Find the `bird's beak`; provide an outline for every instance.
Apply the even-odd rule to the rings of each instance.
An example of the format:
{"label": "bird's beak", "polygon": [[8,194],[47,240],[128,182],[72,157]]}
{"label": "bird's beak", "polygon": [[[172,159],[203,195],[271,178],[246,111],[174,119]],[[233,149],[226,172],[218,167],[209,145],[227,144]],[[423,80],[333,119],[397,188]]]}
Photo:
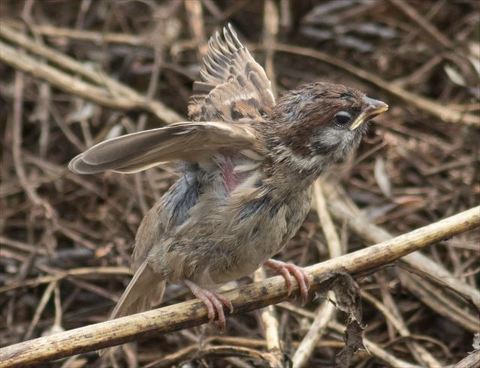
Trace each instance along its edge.
{"label": "bird's beak", "polygon": [[366,106],[350,126],[350,130],[353,130],[357,128],[361,125],[366,121],[370,119],[387,111],[389,107],[387,104],[381,101],[377,100],[364,96],[363,101],[364,106]]}

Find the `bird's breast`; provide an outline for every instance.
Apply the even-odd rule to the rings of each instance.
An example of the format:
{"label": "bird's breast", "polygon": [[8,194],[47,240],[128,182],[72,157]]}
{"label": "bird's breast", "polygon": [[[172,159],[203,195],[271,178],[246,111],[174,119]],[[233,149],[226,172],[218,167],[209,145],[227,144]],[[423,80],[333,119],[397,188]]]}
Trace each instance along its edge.
{"label": "bird's breast", "polygon": [[290,197],[279,200],[267,194],[256,199],[244,203],[235,210],[231,211],[228,225],[222,229],[224,233],[224,242],[219,247],[219,254],[224,255],[224,262],[219,262],[216,268],[210,270],[210,276],[217,284],[240,278],[251,274],[266,261],[280,251],[285,244],[294,236],[302,224],[310,208],[310,198],[309,191],[302,191],[298,193],[293,193]]}

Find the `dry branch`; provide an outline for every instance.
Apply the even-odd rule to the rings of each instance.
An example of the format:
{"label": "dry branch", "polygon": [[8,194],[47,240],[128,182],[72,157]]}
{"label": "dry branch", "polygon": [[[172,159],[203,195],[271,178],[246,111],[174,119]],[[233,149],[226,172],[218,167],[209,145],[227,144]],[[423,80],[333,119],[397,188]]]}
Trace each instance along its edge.
{"label": "dry branch", "polygon": [[[456,277],[446,269],[422,253],[416,252],[402,258],[401,261],[410,267],[411,271],[417,273],[425,278],[433,281],[440,286],[448,288],[472,303],[476,308],[480,310],[480,291]],[[334,186],[328,183],[328,191],[329,197],[328,205],[332,213],[339,221],[343,221],[347,223],[355,233],[368,242],[383,242],[395,237],[380,227],[370,223],[357,207],[352,203],[345,203],[338,195]]]}
{"label": "dry branch", "polygon": [[[89,31],[85,30],[58,27],[47,24],[39,25],[41,24],[29,24],[29,28],[36,34],[53,38],[66,38],[81,41],[88,41],[97,44],[107,43],[122,44],[134,47],[152,47],[152,43],[149,38],[141,35],[135,35],[122,33],[104,32]],[[21,31],[24,27],[24,23],[7,18],[1,18],[0,23],[1,23],[10,27],[16,31]]]}
{"label": "dry branch", "polygon": [[[335,304],[335,295],[329,295],[329,297],[319,306],[315,312],[315,317],[307,333],[303,338],[292,359],[292,367],[299,368],[306,366],[318,343],[325,332],[329,322],[335,320],[336,313]],[[313,192],[315,205],[320,222],[327,244],[329,250],[329,254],[331,258],[342,256],[342,250],[341,243],[330,215],[325,198],[321,181],[317,180],[313,186]]]}
{"label": "dry branch", "polygon": [[[276,367],[282,367],[283,365],[282,341],[280,336],[278,315],[274,306],[270,305],[262,309],[260,313],[260,317],[262,321],[267,351],[270,353],[269,358],[269,366],[273,368]],[[264,268],[260,267],[254,274],[254,282],[263,281],[267,278]]]}
{"label": "dry branch", "polygon": [[[13,45],[8,44],[0,41],[0,61],[5,63],[16,69],[30,74],[35,77],[46,81],[55,87],[94,102],[103,106],[125,110],[142,109],[155,115],[161,120],[167,123],[176,122],[182,120],[181,116],[157,100],[148,99],[129,87],[99,71],[95,71],[65,54],[38,43],[31,39],[12,30],[7,26],[3,25],[0,29],[0,37]],[[37,57],[43,58],[51,64],[46,63]],[[28,55],[25,51],[30,52],[32,56]],[[85,80],[78,78],[82,76]]]}
{"label": "dry branch", "polygon": [[479,366],[480,364],[480,350],[477,349],[471,353],[455,365],[453,368],[474,368]]}
{"label": "dry branch", "polygon": [[[364,346],[371,355],[387,363],[392,367],[405,368],[420,368],[420,366],[412,364],[397,358],[385,350],[368,338],[365,333],[363,337]],[[314,321],[317,315],[315,312],[311,312],[305,309],[297,307],[288,302],[279,303],[279,307],[296,314],[304,318],[308,318]],[[330,321],[328,324],[329,329],[342,335],[345,332],[346,326],[334,321]],[[325,345],[325,341],[319,343],[317,346]],[[340,348],[344,346],[337,346]]]}
{"label": "dry branch", "polygon": [[[109,277],[119,275],[132,275],[132,272],[127,267],[114,266],[110,267],[82,267],[59,272],[53,275],[40,276],[34,279],[29,279],[20,281],[0,287],[0,294],[17,288],[28,287],[34,287],[43,284],[59,281],[65,278],[77,278],[97,276],[104,276]],[[1,239],[0,240],[0,244],[2,244]]]}
{"label": "dry branch", "polygon": [[[199,325],[207,321],[206,308],[197,299],[137,314],[23,342],[0,349],[0,368],[25,366],[124,343],[152,333],[165,333]],[[480,226],[480,205],[466,211],[376,245],[305,268],[315,289],[321,288],[327,276],[333,272],[341,270],[351,273],[367,272],[438,241]],[[287,298],[287,290],[283,277],[277,276],[258,283],[254,283],[223,294],[233,302],[236,314],[254,310],[272,304],[277,303]]]}

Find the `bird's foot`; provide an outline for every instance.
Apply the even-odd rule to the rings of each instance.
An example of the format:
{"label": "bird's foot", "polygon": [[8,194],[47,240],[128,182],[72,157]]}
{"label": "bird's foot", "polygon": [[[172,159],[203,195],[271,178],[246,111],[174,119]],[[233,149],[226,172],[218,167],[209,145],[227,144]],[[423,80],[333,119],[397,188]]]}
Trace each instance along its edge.
{"label": "bird's foot", "polygon": [[185,279],[185,283],[194,295],[203,302],[207,309],[207,313],[209,322],[217,321],[219,328],[223,331],[226,327],[226,320],[224,310],[224,306],[228,308],[229,312],[232,313],[233,311],[233,306],[231,301],[221,295],[209,290],[202,288],[191,281]]}
{"label": "bird's foot", "polygon": [[297,266],[291,263],[287,263],[279,260],[270,259],[264,263],[264,266],[268,267],[279,273],[284,277],[287,287],[288,292],[288,296],[290,296],[292,291],[292,275],[296,280],[299,286],[300,292],[301,297],[304,304],[308,301],[308,294],[310,286],[310,282],[307,274],[302,267]]}

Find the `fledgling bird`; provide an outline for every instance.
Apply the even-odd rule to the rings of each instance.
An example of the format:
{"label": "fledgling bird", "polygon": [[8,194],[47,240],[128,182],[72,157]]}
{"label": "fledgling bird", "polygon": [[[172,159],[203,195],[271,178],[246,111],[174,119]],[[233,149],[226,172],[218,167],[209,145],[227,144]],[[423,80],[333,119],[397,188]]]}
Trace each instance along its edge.
{"label": "fledgling bird", "polygon": [[200,73],[202,80],[194,84],[195,95],[191,97],[188,108],[189,121],[114,138],[95,145],[72,160],[68,167],[77,174],[93,174],[111,170],[120,173],[135,173],[171,160],[184,162],[182,175],[145,216],[138,230],[132,259],[135,274],[112,313],[111,319],[148,309],[152,301],[162,299],[166,281],[175,282],[183,281],[206,306],[209,320],[217,320],[221,326],[225,326],[224,306],[233,311],[232,303],[214,290],[218,285],[249,275],[262,265],[272,268],[284,276],[290,294],[293,276],[298,283],[302,298],[307,299],[309,283],[303,268],[271,258],[296,234],[310,208],[311,184],[329,165],[342,161],[358,145],[367,128],[367,121],[388,109],[386,103],[366,97],[362,92],[342,85],[320,82],[307,84],[286,93],[276,102],[271,90],[271,85],[263,69],[240,42],[233,28],[229,25],[210,39],[209,48]]}

